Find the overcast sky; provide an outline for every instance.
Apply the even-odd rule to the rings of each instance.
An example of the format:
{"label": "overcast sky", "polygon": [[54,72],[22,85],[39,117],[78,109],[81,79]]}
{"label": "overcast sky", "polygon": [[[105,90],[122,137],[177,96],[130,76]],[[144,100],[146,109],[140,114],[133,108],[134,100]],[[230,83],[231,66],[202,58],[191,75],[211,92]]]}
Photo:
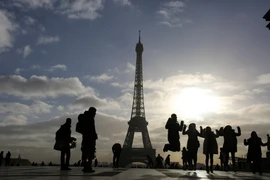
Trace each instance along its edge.
{"label": "overcast sky", "polygon": [[[98,133],[97,152],[98,161],[112,161],[111,146],[116,142],[123,143],[127,132],[131,111],[136,58],[135,47],[138,40],[138,30],[141,30],[141,40],[144,46],[143,59],[144,87],[146,119],[149,123],[148,128],[153,147],[164,156],[162,149],[167,140],[167,133],[164,126],[169,116],[174,113],[187,124],[194,122],[199,126],[216,128],[231,124],[235,130],[238,125],[242,128],[242,136],[238,138],[238,157],[246,154],[247,148],[243,146],[243,139],[248,137],[253,129],[266,141],[266,134],[270,132],[270,96],[270,70],[269,47],[270,31],[265,27],[268,23],[262,18],[270,7],[270,0],[241,0],[237,1],[231,0],[92,0],[2,0],[0,4],[0,121],[0,150],[11,151],[13,158],[18,156],[39,162],[59,162],[59,152],[52,150],[56,131],[68,116],[72,118],[72,135],[78,137],[78,148],[72,151],[71,162],[78,161],[80,157],[80,135],[74,131],[78,114],[92,106],[97,107],[96,128]],[[142,147],[141,135],[135,134],[134,147]],[[180,153],[170,153],[173,161],[181,161]],[[185,146],[187,137],[181,135],[181,147]],[[202,138],[199,152],[200,162],[204,161],[202,154]],[[218,138],[219,146],[223,144],[223,138]]]}

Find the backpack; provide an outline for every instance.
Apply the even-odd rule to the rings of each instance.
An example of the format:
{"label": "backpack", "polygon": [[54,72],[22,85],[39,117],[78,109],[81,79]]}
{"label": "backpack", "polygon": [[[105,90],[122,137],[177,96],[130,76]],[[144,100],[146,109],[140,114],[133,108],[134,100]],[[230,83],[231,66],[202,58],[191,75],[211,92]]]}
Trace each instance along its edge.
{"label": "backpack", "polygon": [[81,134],[83,134],[83,124],[82,123],[84,116],[85,115],[81,114],[78,116],[78,121],[76,125],[76,130],[75,128],[76,132],[77,132]]}
{"label": "backpack", "polygon": [[54,150],[61,151],[62,149],[62,145],[60,141],[61,135],[61,131],[62,131],[61,127],[57,130],[55,138],[56,141],[53,148]]}

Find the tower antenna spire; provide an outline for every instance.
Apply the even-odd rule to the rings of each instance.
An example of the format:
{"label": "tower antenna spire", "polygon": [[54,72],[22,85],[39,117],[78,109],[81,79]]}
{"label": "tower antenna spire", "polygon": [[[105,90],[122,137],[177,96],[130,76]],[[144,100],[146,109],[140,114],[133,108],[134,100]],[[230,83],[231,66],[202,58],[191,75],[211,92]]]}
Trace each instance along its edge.
{"label": "tower antenna spire", "polygon": [[139,43],[140,41],[141,36],[140,35],[141,31],[139,29]]}

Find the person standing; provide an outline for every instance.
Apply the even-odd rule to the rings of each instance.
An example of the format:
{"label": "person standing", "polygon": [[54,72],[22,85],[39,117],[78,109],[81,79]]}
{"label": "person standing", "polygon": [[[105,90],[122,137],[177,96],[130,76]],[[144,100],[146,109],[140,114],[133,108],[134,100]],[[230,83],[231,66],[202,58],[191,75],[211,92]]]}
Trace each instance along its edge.
{"label": "person standing", "polygon": [[261,176],[262,174],[262,155],[261,146],[267,146],[267,143],[262,143],[262,141],[260,137],[258,137],[256,132],[254,131],[252,131],[251,136],[248,140],[244,139],[244,145],[249,147],[248,148],[247,161],[251,163],[252,161],[253,163],[253,174],[257,173],[256,172],[257,169],[259,173]]}
{"label": "person standing", "polygon": [[82,160],[84,167],[82,171],[86,173],[90,173],[95,172],[92,168],[92,161],[95,157],[96,147],[96,141],[98,138],[95,127],[95,122],[96,108],[92,107],[90,107],[88,111],[85,111],[85,112],[81,118],[83,119],[79,121],[80,123],[80,127],[82,135],[82,142],[81,146],[82,154]]}
{"label": "person standing", "polygon": [[119,161],[122,149],[121,144],[117,143],[116,143],[112,146],[113,158],[113,166],[114,168],[118,168]]}
{"label": "person standing", "polygon": [[[56,141],[55,148],[53,149],[59,150],[61,151],[61,155],[60,159],[61,165],[61,170],[72,170],[69,168],[70,154],[70,149],[73,148],[69,145],[72,143],[77,140],[75,139],[77,138],[71,137],[71,119],[69,118],[67,118],[65,124],[61,125],[60,129],[56,132]],[[59,149],[57,149],[57,146],[59,146]]]}
{"label": "person standing", "polygon": [[200,129],[201,129],[200,131],[201,135],[204,139],[203,148],[203,154],[205,155],[206,159],[205,158],[206,170],[208,174],[209,172],[209,157],[210,159],[210,172],[213,173],[213,158],[214,154],[218,154],[218,146],[216,138],[219,136],[215,134],[214,133],[208,125],[204,130],[201,126]]}
{"label": "person standing", "polygon": [[196,130],[196,125],[195,123],[191,123],[188,130],[186,130],[186,125],[184,125],[182,134],[184,135],[188,135],[187,148],[189,156],[189,163],[190,169],[195,170],[196,170],[197,162],[197,157],[198,149],[200,145],[198,138],[199,135],[200,137],[200,133]]}
{"label": "person standing", "polygon": [[1,150],[0,157],[0,166],[2,166],[3,158],[4,158],[3,155],[4,157],[4,152],[2,151]]}
{"label": "person standing", "polygon": [[9,166],[10,164],[10,162],[11,154],[9,150],[7,154],[6,153],[5,162],[5,166]]}
{"label": "person standing", "polygon": [[236,133],[229,124],[223,129],[224,128],[220,128],[219,135],[224,137],[223,149],[225,161],[224,162],[224,170],[227,171],[228,171],[229,153],[231,153],[232,163],[234,172],[235,170],[236,172],[235,161],[235,154],[237,151],[237,136],[241,136],[241,130],[239,126],[237,128],[238,132]]}
{"label": "person standing", "polygon": [[170,154],[166,157],[165,162],[165,164],[164,165],[166,169],[168,164],[169,168],[171,166],[170,159]]}

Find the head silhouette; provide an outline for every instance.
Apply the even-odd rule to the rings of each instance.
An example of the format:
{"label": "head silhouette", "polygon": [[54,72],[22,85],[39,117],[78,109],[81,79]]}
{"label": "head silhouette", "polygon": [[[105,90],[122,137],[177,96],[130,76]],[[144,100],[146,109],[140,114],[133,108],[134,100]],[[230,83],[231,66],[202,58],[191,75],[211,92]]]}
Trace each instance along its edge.
{"label": "head silhouette", "polygon": [[257,133],[254,131],[252,131],[251,134],[251,138],[257,138]]}
{"label": "head silhouette", "polygon": [[211,131],[211,127],[207,126],[205,130],[206,133],[210,133]]}
{"label": "head silhouette", "polygon": [[176,114],[171,114],[171,119],[176,120],[177,118]]}
{"label": "head silhouette", "polygon": [[189,130],[196,130],[196,124],[195,123],[191,123],[190,125],[189,123]]}
{"label": "head silhouette", "polygon": [[95,117],[96,113],[96,108],[92,107],[90,107],[88,111],[89,115],[92,115],[90,116]]}
{"label": "head silhouette", "polygon": [[71,125],[71,119],[69,118],[66,119],[66,124]]}

